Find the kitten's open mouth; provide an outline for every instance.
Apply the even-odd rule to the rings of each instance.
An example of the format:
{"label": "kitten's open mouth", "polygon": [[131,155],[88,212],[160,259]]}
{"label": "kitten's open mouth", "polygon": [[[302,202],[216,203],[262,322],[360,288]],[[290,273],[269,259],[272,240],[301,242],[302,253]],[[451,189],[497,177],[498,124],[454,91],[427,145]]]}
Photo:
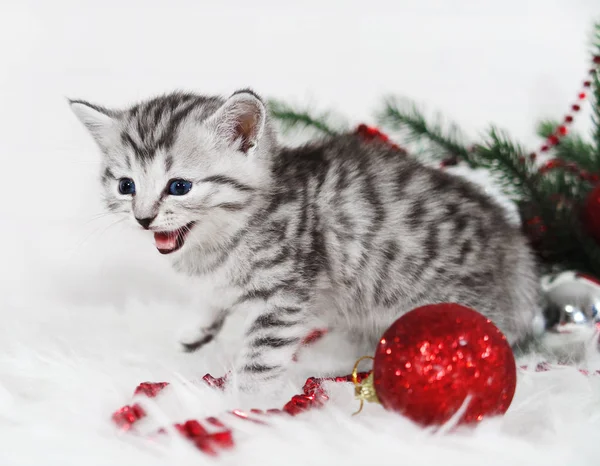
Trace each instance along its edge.
{"label": "kitten's open mouth", "polygon": [[155,232],[154,235],[155,243],[156,247],[161,254],[169,254],[181,248],[184,244],[186,238],[194,224],[194,222],[190,222],[190,223],[176,230],[167,232]]}

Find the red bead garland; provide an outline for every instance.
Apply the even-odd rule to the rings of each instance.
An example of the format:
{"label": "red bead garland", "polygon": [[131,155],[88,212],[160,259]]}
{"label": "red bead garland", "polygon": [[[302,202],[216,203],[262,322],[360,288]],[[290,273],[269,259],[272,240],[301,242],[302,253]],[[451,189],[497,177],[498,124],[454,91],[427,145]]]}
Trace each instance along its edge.
{"label": "red bead garland", "polygon": [[[600,181],[600,176],[596,174],[592,174],[580,168],[573,162],[568,163],[555,159],[547,162],[539,169],[539,173],[544,174],[555,168],[563,168],[576,175],[582,180],[594,183]],[[560,125],[555,129],[554,133],[549,136],[545,144],[540,147],[540,152],[547,152],[553,147],[559,144],[561,138],[566,136],[569,132],[568,125],[574,122],[574,117],[571,113],[564,117],[564,124]],[[591,85],[590,79],[583,81],[583,89],[578,93],[577,97],[579,101],[585,100],[588,95],[587,90]],[[578,102],[571,105],[572,112],[580,112],[581,106]],[[588,74],[595,75],[598,68],[591,68]],[[592,62],[597,65],[596,56]]]}
{"label": "red bead garland", "polygon": [[[560,139],[568,135],[569,131],[568,125],[574,122],[574,116],[571,114],[567,114],[564,119],[564,124],[559,125],[555,130],[540,147],[539,151],[543,153],[547,152],[560,143]],[[581,179],[592,182],[596,182],[600,179],[600,175],[592,174],[580,169],[577,165],[571,164],[568,168],[570,172],[578,175]],[[582,82],[583,88],[577,95],[579,101],[585,100],[588,96],[587,89],[591,87],[592,82],[589,79]],[[554,168],[562,168],[566,166],[557,163],[553,163],[549,165],[545,165],[540,169],[540,173],[545,173]],[[582,109],[580,103],[575,103],[571,105],[572,112],[578,112]],[[535,161],[538,155],[534,152],[529,155],[530,161]],[[597,72],[597,67],[589,69],[589,75],[595,75]],[[598,60],[598,56],[595,56],[592,61],[596,65],[600,64]],[[446,166],[442,161],[442,167]]]}
{"label": "red bead garland", "polygon": [[[547,152],[554,146],[558,145],[560,142],[560,138],[566,136],[569,132],[567,124],[571,124],[574,120],[574,116],[570,114],[566,115],[564,120],[565,124],[559,126],[555,129],[554,133],[549,136],[545,144],[542,145],[539,150],[542,152]],[[577,95],[578,100],[583,102],[587,97],[587,93],[585,89],[589,88],[592,82],[586,79],[583,83],[583,89]],[[576,103],[571,106],[572,112],[578,112],[582,109],[580,103]],[[596,68],[590,70],[591,75],[596,73]]]}
{"label": "red bead garland", "polygon": [[[376,128],[365,124],[361,124],[356,128],[355,133],[367,141],[377,141],[385,143],[402,153],[407,155],[407,151],[391,141],[389,137]],[[568,125],[574,122],[574,117],[571,113],[564,117],[564,124],[559,125],[547,139],[545,143],[540,146],[539,151],[543,153],[548,152],[560,143],[561,138],[567,136],[569,132]],[[590,79],[583,81],[583,89],[576,95],[579,101],[585,100],[588,96],[586,91],[591,85]],[[445,159],[440,162],[440,168],[458,165],[458,157],[452,156]],[[580,178],[591,182],[599,176],[595,175],[591,175],[583,170],[579,170],[578,174]],[[580,103],[573,103],[571,107],[572,112],[578,112],[582,109]],[[538,155],[534,152],[529,155],[529,160],[534,162]],[[588,73],[594,76],[597,71],[597,68],[591,68]],[[594,64],[598,66],[597,55],[593,59]],[[569,170],[574,173],[577,170]],[[556,164],[554,168],[560,167]],[[524,158],[521,162],[525,162]],[[548,172],[547,168],[544,172]]]}
{"label": "red bead garland", "polygon": [[[560,143],[560,139],[568,135],[569,131],[568,125],[574,122],[574,116],[571,114],[567,114],[564,119],[564,124],[559,125],[547,139],[539,148],[539,152],[543,153],[547,152]],[[583,83],[583,89],[577,95],[578,101],[584,101],[588,96],[587,89],[591,87],[592,82],[586,79]],[[448,166],[452,166],[457,164],[457,158],[450,158],[440,162],[440,168],[444,168]],[[599,177],[596,175],[591,175],[583,170],[580,170],[578,174],[584,180],[592,181]],[[580,111],[581,107],[580,103],[573,103],[570,108],[575,113]],[[532,162],[536,160],[537,154],[534,152],[529,155],[529,160]],[[597,72],[597,67],[589,69],[589,75],[595,75]],[[592,61],[594,65],[599,65],[598,56],[595,56]],[[525,162],[524,157],[521,162]],[[559,167],[556,164],[555,168]]]}

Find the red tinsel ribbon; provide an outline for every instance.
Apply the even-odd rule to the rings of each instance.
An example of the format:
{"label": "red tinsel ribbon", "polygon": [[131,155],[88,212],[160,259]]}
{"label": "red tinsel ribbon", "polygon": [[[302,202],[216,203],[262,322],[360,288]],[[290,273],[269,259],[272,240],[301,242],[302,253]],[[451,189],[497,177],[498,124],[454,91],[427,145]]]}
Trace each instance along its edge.
{"label": "red tinsel ribbon", "polygon": [[[280,409],[272,409],[266,410],[252,409],[248,412],[236,409],[226,413],[240,419],[259,424],[268,425],[262,420],[251,415],[286,415],[295,416],[314,408],[321,408],[329,398],[323,386],[323,382],[348,383],[352,381],[352,374],[347,376],[327,378],[308,378],[303,386],[302,393],[294,396]],[[215,417],[208,417],[200,421],[193,419],[173,425],[178,433],[191,442],[199,449],[205,453],[215,455],[221,450],[229,449],[234,446],[233,431],[222,421]],[[137,422],[147,415],[139,404],[130,405],[124,406],[113,413],[112,418],[116,425],[124,431],[132,430]],[[144,395],[151,398],[156,396],[169,384],[165,382],[153,383],[144,381],[135,390],[134,395]],[[211,387],[222,389],[226,381],[226,377],[216,378],[207,373],[202,379]],[[532,370],[536,372],[546,372],[555,367],[543,361],[532,368],[521,366],[521,370]],[[592,372],[579,368],[579,372],[585,375],[600,375],[600,369]],[[358,374],[358,381],[362,382],[370,373],[364,372]],[[165,434],[166,429],[159,429],[158,433]]]}
{"label": "red tinsel ribbon", "polygon": [[[260,424],[267,424],[263,421],[250,415],[261,415],[284,414],[294,416],[313,408],[319,408],[329,399],[322,382],[329,381],[340,383],[347,383],[352,381],[352,374],[343,377],[323,378],[308,378],[305,383],[301,394],[295,395],[280,409],[259,410],[254,408],[248,412],[236,409],[226,413],[241,419]],[[208,417],[201,422],[193,419],[174,425],[175,429],[202,451],[208,454],[215,455],[219,449],[228,449],[234,446],[232,430],[220,420],[214,417]],[[119,428],[125,431],[132,430],[137,422],[146,416],[146,411],[136,402],[135,404],[123,406],[112,414],[112,420]],[[158,395],[169,383],[163,382],[157,383],[145,382],[136,387],[134,395],[144,395],[152,398]],[[208,373],[202,378],[207,384],[215,388],[223,389],[226,377],[215,378]],[[358,378],[359,382],[367,377],[369,373],[359,373]],[[165,429],[160,429],[157,433],[166,433]]]}
{"label": "red tinsel ribbon", "polygon": [[[403,155],[407,155],[408,151],[392,141],[387,135],[375,127],[364,124],[359,124],[354,133],[360,136],[367,142],[376,141],[389,145],[392,149],[396,150]],[[451,156],[441,161],[440,165],[441,169],[450,166],[454,166],[458,164],[458,158],[455,156]]]}
{"label": "red tinsel ribbon", "polygon": [[355,134],[361,136],[364,140],[369,142],[374,141],[378,141],[388,145],[402,154],[407,154],[406,150],[395,143],[384,133],[379,130],[378,128],[364,124],[360,124],[355,130]]}

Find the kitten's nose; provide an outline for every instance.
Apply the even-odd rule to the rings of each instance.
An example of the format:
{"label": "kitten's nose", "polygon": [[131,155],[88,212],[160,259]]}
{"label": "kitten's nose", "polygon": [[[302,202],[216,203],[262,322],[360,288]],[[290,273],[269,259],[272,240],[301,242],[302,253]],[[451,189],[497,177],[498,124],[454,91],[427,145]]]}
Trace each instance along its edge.
{"label": "kitten's nose", "polygon": [[145,229],[149,229],[150,224],[151,224],[156,217],[155,215],[154,217],[138,218],[136,216],[136,221]]}

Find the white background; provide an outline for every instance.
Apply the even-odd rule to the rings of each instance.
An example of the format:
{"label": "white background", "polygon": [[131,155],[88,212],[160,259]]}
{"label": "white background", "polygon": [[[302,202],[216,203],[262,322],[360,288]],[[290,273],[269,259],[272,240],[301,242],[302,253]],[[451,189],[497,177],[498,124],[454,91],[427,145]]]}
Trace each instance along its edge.
{"label": "white background", "polygon": [[[494,122],[528,145],[538,145],[533,129],[539,117],[562,117],[572,102],[589,65],[588,47],[592,22],[600,16],[600,3],[595,0],[514,0],[492,1],[461,0],[325,1],[306,0],[302,2],[174,0],[33,1],[3,0],[0,5],[0,75],[1,129],[0,148],[4,189],[19,197],[18,209],[43,201],[47,207],[75,202],[77,188],[90,171],[83,163],[96,161],[93,145],[67,107],[65,97],[86,99],[107,105],[126,106],[133,101],[177,88],[226,95],[241,87],[250,86],[263,95],[340,111],[353,122],[369,120],[384,94],[393,93],[416,100],[460,123],[473,136]],[[586,131],[590,128],[586,117],[577,126]],[[26,190],[22,185],[24,175],[28,180]]]}
{"label": "white background", "polygon": [[[2,105],[0,152],[4,165],[5,187],[28,198],[41,187],[39,178],[53,175],[52,186],[45,184],[45,198],[62,202],[68,188],[89,172],[66,162],[94,162],[93,146],[66,107],[66,97],[81,98],[108,105],[123,106],[133,101],[177,88],[225,95],[240,87],[251,86],[261,94],[303,104],[310,102],[322,109],[336,108],[352,121],[369,120],[384,94],[392,93],[412,98],[460,123],[472,135],[494,122],[525,143],[537,145],[533,127],[540,117],[561,117],[572,102],[589,65],[588,46],[592,22],[600,16],[600,3],[595,0],[519,0],[485,1],[468,0],[320,1],[286,2],[257,0],[249,2],[185,1],[40,1],[2,0],[0,7],[0,101]],[[30,181],[27,195],[19,188],[25,168]],[[587,131],[587,117],[577,125]]]}
{"label": "white background", "polygon": [[[83,98],[106,106],[125,106],[136,100],[175,89],[225,94],[249,85],[264,96],[339,111],[354,123],[370,121],[384,94],[393,93],[414,99],[458,122],[473,136],[493,122],[533,149],[540,143],[533,131],[539,117],[561,118],[571,105],[589,67],[588,45],[593,21],[600,19],[599,0],[484,0],[301,1],[168,1],[0,0],[0,461],[5,453],[12,460],[1,464],[66,464],[65,455],[87,458],[91,444],[98,458],[107,457],[107,464],[135,464],[136,451],[124,456],[119,444],[89,443],[94,429],[109,439],[114,434],[106,416],[126,401],[134,385],[143,380],[176,379],[175,372],[192,378],[215,368],[210,353],[202,361],[177,353],[175,335],[181,325],[179,317],[194,310],[188,299],[194,294],[155,251],[151,238],[130,227],[110,227],[111,219],[99,215],[98,155],[92,141],[70,110],[66,98]],[[571,445],[594,447],[586,436],[592,433],[567,422],[573,402],[565,397],[555,437],[545,433],[545,405],[530,415],[527,433],[547,439],[542,451],[533,439],[531,451],[562,463],[549,444],[571,459]],[[575,126],[585,132],[590,129],[587,107]],[[509,436],[520,431],[515,418],[502,428]],[[531,397],[545,402],[541,391],[534,390]],[[579,387],[588,394],[585,380]]]}

